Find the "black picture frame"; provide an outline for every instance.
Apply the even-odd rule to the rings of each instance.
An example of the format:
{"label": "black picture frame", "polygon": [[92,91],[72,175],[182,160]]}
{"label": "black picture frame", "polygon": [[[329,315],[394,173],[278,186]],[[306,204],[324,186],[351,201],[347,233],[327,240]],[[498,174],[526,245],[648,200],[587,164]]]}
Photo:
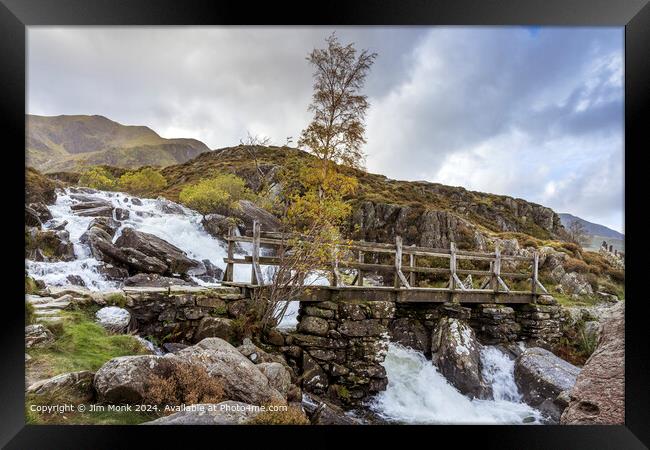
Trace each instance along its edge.
{"label": "black picture frame", "polygon": [[[646,448],[650,443],[648,376],[649,361],[646,304],[641,287],[645,278],[640,272],[646,263],[641,256],[643,250],[646,166],[641,162],[650,106],[650,7],[647,0],[480,0],[432,1],[419,0],[329,1],[320,4],[296,3],[184,0],[0,0],[0,101],[3,142],[1,177],[3,182],[4,230],[1,248],[5,264],[3,311],[0,397],[1,401],[0,443],[7,448],[121,448],[135,446],[181,446],[198,439],[216,445],[225,445],[225,437],[238,438],[233,445],[256,445],[256,437],[265,445],[273,445],[269,436],[280,432],[288,434],[277,445],[343,444],[353,434],[365,440],[404,436],[410,445],[443,445],[472,444],[487,448],[606,448],[619,449]],[[626,426],[551,426],[533,427],[511,426],[457,426],[311,427],[215,427],[46,426],[24,425],[24,359],[23,304],[16,300],[24,294],[20,261],[24,259],[21,225],[24,198],[18,194],[19,186],[24,183],[26,44],[26,27],[32,25],[234,25],[273,24],[284,25],[509,25],[600,26],[625,26],[625,93],[626,293]]]}

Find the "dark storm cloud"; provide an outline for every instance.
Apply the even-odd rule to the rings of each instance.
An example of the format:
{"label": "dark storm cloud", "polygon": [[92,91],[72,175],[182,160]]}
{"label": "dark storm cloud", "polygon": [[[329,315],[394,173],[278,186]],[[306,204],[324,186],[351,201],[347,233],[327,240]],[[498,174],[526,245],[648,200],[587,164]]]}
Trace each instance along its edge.
{"label": "dark storm cloud", "polygon": [[[621,230],[623,186],[622,152],[623,148],[622,29],[437,27],[433,28],[342,27],[335,30],[342,41],[380,53],[365,86],[371,102],[368,118],[368,169],[394,178],[438,181],[478,190],[520,196]],[[294,142],[310,117],[306,109],[311,97],[311,70],[304,57],[334,29],[330,28],[227,27],[127,28],[29,28],[28,111],[35,114],[101,114],[123,123],[148,125],[165,137],[196,137],[214,148],[237,144],[248,131],[269,136],[278,144],[293,135]]]}

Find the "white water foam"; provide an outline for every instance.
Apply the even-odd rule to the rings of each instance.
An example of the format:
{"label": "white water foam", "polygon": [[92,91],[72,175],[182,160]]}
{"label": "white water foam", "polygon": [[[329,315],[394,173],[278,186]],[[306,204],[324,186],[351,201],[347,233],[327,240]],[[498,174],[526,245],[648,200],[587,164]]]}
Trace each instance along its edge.
{"label": "white water foam", "polygon": [[[214,238],[206,232],[201,224],[201,216],[194,211],[163,199],[149,199],[139,198],[141,204],[133,204],[132,199],[136,197],[124,193],[95,191],[88,194],[80,194],[98,200],[109,201],[114,207],[129,210],[129,218],[122,221],[113,241],[117,239],[125,227],[130,227],[140,231],[152,234],[171,243],[186,252],[189,257],[200,261],[206,259],[216,266],[225,269],[223,259],[227,254],[224,241]],[[102,263],[92,258],[89,248],[80,242],[80,237],[87,229],[93,218],[75,215],[70,207],[79,201],[73,198],[73,194],[69,189],[58,193],[56,203],[49,208],[53,216],[52,220],[45,224],[46,227],[67,221],[65,229],[69,232],[77,260],[67,262],[46,262],[26,261],[26,268],[31,275],[49,285],[62,286],[71,284],[67,277],[71,275],[79,276],[90,290],[103,290],[117,287],[117,283],[108,281],[96,270]],[[250,280],[250,266],[235,265],[234,280],[245,282]],[[209,284],[197,280],[201,285]]]}
{"label": "white water foam", "polygon": [[395,343],[390,343],[384,364],[388,378],[388,388],[373,398],[369,404],[370,408],[383,418],[391,422],[419,424],[521,424],[526,419],[540,424],[542,419],[540,413],[520,401],[520,397],[512,375],[513,365],[507,356],[495,347],[487,347],[481,355],[484,366],[483,376],[491,383],[495,393],[494,399],[490,400],[471,399],[463,395],[440,374],[430,360],[426,359],[422,353]]}

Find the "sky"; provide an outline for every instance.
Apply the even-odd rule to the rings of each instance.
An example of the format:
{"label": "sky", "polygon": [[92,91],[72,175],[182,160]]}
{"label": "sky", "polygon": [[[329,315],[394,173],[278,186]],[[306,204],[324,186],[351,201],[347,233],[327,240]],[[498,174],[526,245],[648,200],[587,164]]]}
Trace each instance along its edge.
{"label": "sky", "polygon": [[396,179],[429,181],[522,198],[622,231],[624,227],[623,28],[467,27],[29,27],[28,32],[27,113],[40,115],[99,114],[126,125],[146,125],[166,138],[189,137],[201,140],[213,149],[236,145],[248,134],[266,136],[275,144],[284,145],[289,137],[294,144],[312,117],[307,108],[312,98],[312,70],[305,58],[314,47],[322,47],[326,37],[335,31],[341,42],[379,53],[363,91],[369,98],[366,139],[367,170]]}

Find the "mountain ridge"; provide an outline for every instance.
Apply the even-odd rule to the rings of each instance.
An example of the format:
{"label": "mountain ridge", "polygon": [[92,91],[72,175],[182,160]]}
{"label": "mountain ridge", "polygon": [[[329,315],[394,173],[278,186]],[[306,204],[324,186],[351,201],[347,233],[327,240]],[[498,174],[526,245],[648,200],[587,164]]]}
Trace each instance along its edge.
{"label": "mountain ridge", "polygon": [[27,127],[27,140],[26,159],[27,165],[45,173],[58,171],[75,170],[87,165],[99,165],[104,164],[126,168],[133,168],[146,165],[150,165],[163,167],[184,162],[210,150],[208,146],[199,140],[190,138],[164,138],[147,126],[137,125],[124,125],[100,115],[70,115],[44,116],[27,114],[26,119]]}
{"label": "mountain ridge", "polygon": [[584,227],[587,234],[594,236],[599,236],[607,238],[624,239],[624,234],[621,233],[606,226],[593,222],[591,222],[569,213],[558,213],[564,227],[567,228],[575,221],[577,221]]}

